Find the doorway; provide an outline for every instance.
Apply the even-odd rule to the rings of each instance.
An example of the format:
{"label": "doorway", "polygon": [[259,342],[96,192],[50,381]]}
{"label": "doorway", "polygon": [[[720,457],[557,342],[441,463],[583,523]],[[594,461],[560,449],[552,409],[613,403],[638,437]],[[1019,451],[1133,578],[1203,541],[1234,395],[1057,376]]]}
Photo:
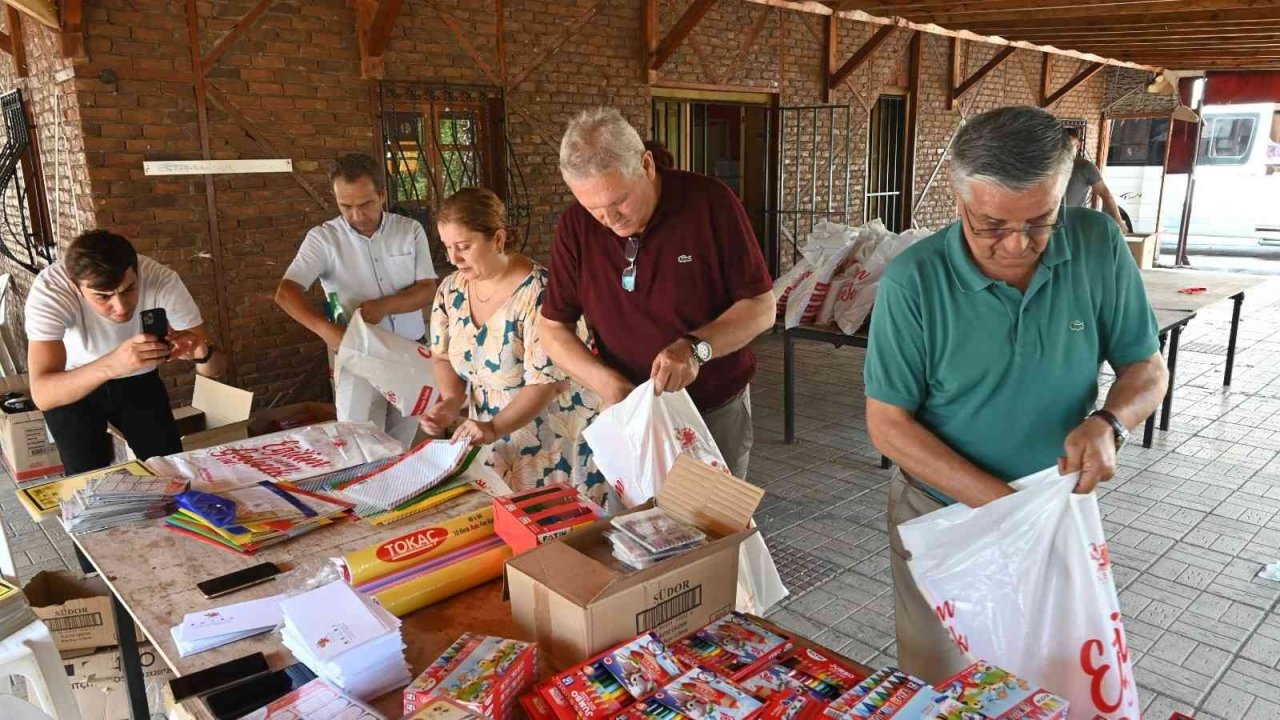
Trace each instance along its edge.
{"label": "doorway", "polygon": [[902,232],[907,224],[908,204],[904,196],[905,182],[908,165],[906,154],[907,97],[903,95],[881,95],[873,108],[868,123],[864,208],[864,218],[868,221],[879,218],[890,232]]}

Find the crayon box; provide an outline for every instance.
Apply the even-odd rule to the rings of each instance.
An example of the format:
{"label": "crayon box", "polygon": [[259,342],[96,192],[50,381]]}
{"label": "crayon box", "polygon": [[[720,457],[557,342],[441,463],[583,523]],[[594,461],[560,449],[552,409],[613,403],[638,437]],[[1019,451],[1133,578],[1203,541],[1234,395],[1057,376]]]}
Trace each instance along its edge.
{"label": "crayon box", "polygon": [[537,659],[536,645],[508,639],[465,633],[404,690],[404,715],[412,715],[419,709],[438,699],[446,700],[476,715],[493,720],[507,720],[511,715],[517,697],[526,690],[536,677]]}
{"label": "crayon box", "polygon": [[561,483],[551,483],[540,487],[493,499],[494,531],[510,546],[515,554],[523,553],[551,540],[565,536],[596,521],[603,514],[598,506],[582,498],[576,489]]}
{"label": "crayon box", "polygon": [[623,644],[606,651],[557,675],[540,687],[546,701],[559,720],[597,720],[617,714],[639,699],[652,693],[683,671],[679,662],[654,633],[647,632]]}
{"label": "crayon box", "polygon": [[694,668],[666,685],[651,698],[659,704],[695,720],[754,720],[754,716],[763,708],[763,704],[726,678],[716,673],[704,669]]}
{"label": "crayon box", "polygon": [[735,681],[748,678],[770,666],[780,656],[791,649],[793,644],[791,640],[759,625],[741,613],[732,612],[674,643],[671,650],[682,660],[691,665],[713,671]]}
{"label": "crayon box", "polygon": [[1032,686],[1029,682],[993,665],[980,661],[935,686],[939,694],[946,695],[994,720],[1067,720],[1069,701],[1043,689]]}
{"label": "crayon box", "polygon": [[799,647],[741,683],[743,688],[762,701],[770,701],[775,694],[799,693],[825,705],[835,700],[868,676],[822,650],[808,647]]}

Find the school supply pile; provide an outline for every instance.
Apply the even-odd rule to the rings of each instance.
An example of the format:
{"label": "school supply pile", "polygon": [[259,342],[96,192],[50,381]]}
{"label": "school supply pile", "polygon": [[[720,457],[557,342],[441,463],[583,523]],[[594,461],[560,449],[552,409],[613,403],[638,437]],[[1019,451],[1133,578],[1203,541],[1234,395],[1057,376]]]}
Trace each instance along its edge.
{"label": "school supply pile", "polygon": [[468,443],[442,440],[425,441],[397,460],[371,473],[338,485],[336,489],[348,497],[384,511],[390,511],[413,503],[445,481],[458,477],[466,471],[481,449]]}
{"label": "school supply pile", "polygon": [[404,714],[409,717],[439,700],[451,703],[474,715],[492,720],[506,720],[511,717],[518,696],[526,690],[537,676],[537,646],[530,643],[469,633],[465,633],[404,690]]}
{"label": "school supply pile", "polygon": [[281,633],[284,644],[298,659],[325,681],[362,700],[370,700],[407,684],[412,677],[404,655],[405,645],[401,637],[400,620],[341,581],[335,581],[285,600],[280,604],[284,625]]}
{"label": "school supply pile", "polygon": [[8,637],[37,618],[32,610],[25,595],[20,588],[0,578],[0,638]]}
{"label": "school supply pile", "polygon": [[344,578],[362,593],[376,599],[381,606],[398,617],[462,592],[501,575],[504,562],[511,556],[511,550],[495,534],[492,502],[488,496],[478,492],[471,492],[443,509],[422,516],[416,529],[388,540],[364,547],[335,559]]}
{"label": "school supply pile", "polygon": [[890,667],[878,671],[833,701],[823,712],[823,720],[859,720],[864,718],[889,719],[941,718],[945,720],[1067,720],[1069,701],[1048,691],[1038,688],[1004,670],[980,661],[934,687],[922,680]]}
{"label": "school supply pile", "polygon": [[597,520],[603,513],[599,507],[582,497],[575,488],[562,483],[550,483],[541,487],[494,498],[493,505],[495,531],[517,555],[541,544],[566,535]]}
{"label": "school supply pile", "polygon": [[702,531],[681,522],[665,512],[662,508],[654,508],[613,518],[611,522],[614,529],[606,535],[612,546],[614,556],[630,567],[636,569],[646,568],[664,559],[687,552],[706,543],[706,535]]}
{"label": "school supply pile", "polygon": [[175,532],[244,554],[252,554],[264,548],[304,534],[339,520],[349,519],[350,506],[331,498],[306,492],[292,486],[264,481],[256,485],[214,493],[189,490],[176,496],[178,511],[166,519],[166,528]]}
{"label": "school supply pile", "polygon": [[743,614],[732,612],[672,644],[673,652],[689,665],[708,669],[735,680],[749,677],[792,648],[794,644],[792,640],[761,626]]}
{"label": "school supply pile", "polygon": [[296,482],[344,473],[352,469],[402,454],[405,448],[396,440],[367,423],[329,422],[261,436],[222,445],[147,460],[145,465],[157,475],[187,479],[194,490],[214,493],[268,481]]}
{"label": "school supply pile", "polygon": [[249,637],[271,631],[279,625],[282,618],[280,604],[285,599],[285,595],[277,595],[186,614],[181,624],[171,628],[171,634],[182,657],[186,657]]}
{"label": "school supply pile", "polygon": [[[614,716],[639,700],[648,697],[686,669],[654,633],[648,632],[628,642],[608,650],[553,677],[536,688],[545,706],[556,720],[600,720]],[[525,710],[532,708],[531,715],[540,711],[540,704],[531,699]]]}
{"label": "school supply pile", "polygon": [[60,502],[60,516],[66,531],[76,533],[86,533],[164,516],[172,510],[175,497],[187,489],[187,483],[180,479],[160,477],[142,477],[126,472],[113,472],[92,479]]}

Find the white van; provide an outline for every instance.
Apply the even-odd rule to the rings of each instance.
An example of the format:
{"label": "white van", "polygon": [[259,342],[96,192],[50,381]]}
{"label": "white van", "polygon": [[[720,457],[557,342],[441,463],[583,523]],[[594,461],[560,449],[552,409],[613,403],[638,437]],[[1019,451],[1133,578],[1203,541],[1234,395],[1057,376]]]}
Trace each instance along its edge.
{"label": "white van", "polygon": [[[1280,104],[1260,104],[1204,106],[1191,219],[1189,245],[1193,247],[1247,250],[1251,247],[1280,244]],[[1169,121],[1163,118],[1113,120],[1107,166],[1102,172],[1106,183],[1122,208],[1129,213],[1135,232],[1154,232]],[[1188,175],[1169,175],[1164,182],[1164,201],[1160,223],[1162,246],[1176,243]]]}

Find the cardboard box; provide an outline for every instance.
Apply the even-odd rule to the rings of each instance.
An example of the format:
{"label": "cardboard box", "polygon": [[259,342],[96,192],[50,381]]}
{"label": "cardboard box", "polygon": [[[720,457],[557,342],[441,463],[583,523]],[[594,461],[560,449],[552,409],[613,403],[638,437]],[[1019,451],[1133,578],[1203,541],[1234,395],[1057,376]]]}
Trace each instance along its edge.
{"label": "cardboard box", "polygon": [[535,678],[537,671],[537,647],[529,643],[496,637],[479,635],[467,632],[460,637],[403,691],[403,713],[409,717],[437,700],[445,700],[461,707],[472,714],[493,720],[506,720],[510,718],[518,696],[526,691]]}
{"label": "cardboard box", "polygon": [[336,420],[336,409],[332,403],[304,402],[265,409],[253,413],[248,422],[248,437],[255,437],[308,425],[317,424]]}
{"label": "cardboard box", "polygon": [[493,503],[494,528],[496,533],[518,555],[540,545],[592,524],[604,514],[598,507],[582,498],[576,489],[562,483],[550,483],[541,487],[494,498]]}
{"label": "cardboard box", "polygon": [[[117,650],[108,650],[65,662],[64,666],[82,717],[95,720],[130,720],[130,714],[127,694]],[[167,697],[167,683],[175,676],[147,643],[138,647],[152,720],[163,720]]]}
{"label": "cardboard box", "polygon": [[603,534],[612,526],[604,519],[565,537],[538,547],[507,562],[506,586],[516,624],[538,643],[554,667],[562,669],[654,628],[662,638],[680,638],[735,609],[739,544],[757,530],[748,525],[765,491],[682,455],[668,475],[656,500],[657,506],[708,534],[707,544],[639,571],[626,571],[613,557]]}
{"label": "cardboard box", "polygon": [[[34,613],[48,626],[57,648],[64,655],[78,651],[114,646],[118,643],[109,588],[100,577],[82,577],[79,573],[68,571],[41,571],[24,585],[23,590]],[[143,640],[142,633],[138,632],[139,641]]]}
{"label": "cardboard box", "polygon": [[1152,269],[1157,253],[1157,237],[1154,233],[1150,235],[1126,234],[1126,243],[1140,269]]}
{"label": "cardboard box", "polygon": [[[6,467],[16,481],[26,481],[62,472],[63,466],[56,446],[47,428],[41,411],[33,410],[28,412],[11,414],[0,412],[0,447]],[[26,374],[0,378],[0,393],[18,392],[29,396],[29,380]]]}
{"label": "cardboard box", "polygon": [[[247,438],[254,394],[197,374],[191,405],[174,408],[173,413],[182,441],[183,451],[202,449]],[[114,462],[121,463],[137,459],[121,433],[114,427],[108,425],[108,432],[112,435],[114,447]]]}

